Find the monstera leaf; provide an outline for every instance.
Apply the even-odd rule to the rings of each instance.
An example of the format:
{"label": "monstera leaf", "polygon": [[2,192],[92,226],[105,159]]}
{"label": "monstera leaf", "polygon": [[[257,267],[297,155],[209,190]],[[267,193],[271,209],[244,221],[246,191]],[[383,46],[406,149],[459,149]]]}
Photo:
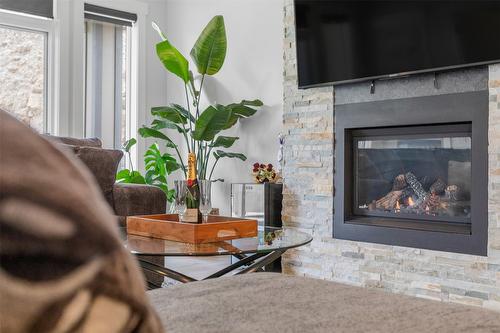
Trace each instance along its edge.
{"label": "monstera leaf", "polygon": [[122,148],[126,153],[129,153],[131,148],[137,143],[137,140],[134,138],[130,138],[132,139],[127,140],[123,143]]}
{"label": "monstera leaf", "polygon": [[146,184],[145,178],[137,171],[132,171],[128,169],[122,169],[117,173],[116,177],[116,181],[119,183],[123,183],[142,184]]}
{"label": "monstera leaf", "polygon": [[211,20],[204,29],[197,40],[190,53],[191,56],[197,67],[199,73],[203,75],[205,74],[212,75],[216,74],[221,68],[225,59],[227,47],[227,41],[223,16],[218,15]]}
{"label": "monstera leaf", "polygon": [[197,120],[195,124],[195,130],[192,135],[195,140],[202,141],[210,141],[214,139],[215,135],[225,128],[226,125],[229,120],[231,114],[228,109],[221,105],[210,106],[204,111],[200,115]]}

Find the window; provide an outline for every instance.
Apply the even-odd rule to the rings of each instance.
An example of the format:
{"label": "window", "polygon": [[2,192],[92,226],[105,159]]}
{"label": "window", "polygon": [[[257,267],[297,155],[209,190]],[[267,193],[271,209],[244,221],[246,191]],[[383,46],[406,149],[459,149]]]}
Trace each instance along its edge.
{"label": "window", "polygon": [[40,132],[48,132],[51,128],[49,121],[52,115],[48,112],[53,100],[48,93],[49,84],[53,82],[53,68],[52,64],[53,54],[53,0],[1,0],[0,5],[0,108],[12,114],[27,125]]}
{"label": "window", "polygon": [[0,25],[0,80],[2,84],[0,91],[0,108],[12,114],[27,125],[40,132],[46,131],[46,104],[47,100],[46,93],[47,51],[47,33],[43,32]]}
{"label": "window", "polygon": [[131,35],[136,16],[133,14],[85,4],[85,75],[86,79],[85,90],[85,108],[86,114],[85,135],[98,137],[102,139],[104,147],[113,148],[119,148],[131,136],[131,95],[130,91],[131,83]]}

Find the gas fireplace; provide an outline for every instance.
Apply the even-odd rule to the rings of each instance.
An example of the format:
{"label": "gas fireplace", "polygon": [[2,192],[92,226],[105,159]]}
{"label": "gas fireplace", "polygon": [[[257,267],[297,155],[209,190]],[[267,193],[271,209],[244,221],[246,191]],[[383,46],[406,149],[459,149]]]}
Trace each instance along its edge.
{"label": "gas fireplace", "polygon": [[[352,158],[353,175],[350,186],[354,191],[352,206],[354,215],[368,217],[391,217],[387,220],[378,219],[379,223],[407,228],[451,230],[466,233],[470,232],[471,199],[470,195],[471,179],[471,123],[463,124],[416,126],[353,130],[349,132],[353,151]],[[377,219],[369,219],[366,223],[377,223]],[[363,218],[357,222],[363,223]]]}
{"label": "gas fireplace", "polygon": [[388,101],[345,105],[336,107],[336,159],[334,237],[340,238],[474,254],[485,254],[487,231],[487,106],[482,100],[482,93],[468,93]]}

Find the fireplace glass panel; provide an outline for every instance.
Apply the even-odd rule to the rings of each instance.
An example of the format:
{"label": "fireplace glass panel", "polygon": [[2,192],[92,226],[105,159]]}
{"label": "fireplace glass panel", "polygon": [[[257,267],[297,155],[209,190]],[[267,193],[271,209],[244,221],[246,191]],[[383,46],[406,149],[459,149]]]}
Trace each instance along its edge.
{"label": "fireplace glass panel", "polygon": [[364,130],[353,131],[353,169],[354,190],[353,211],[355,215],[457,223],[470,223],[471,209],[471,139],[470,124],[459,125],[418,127]]}

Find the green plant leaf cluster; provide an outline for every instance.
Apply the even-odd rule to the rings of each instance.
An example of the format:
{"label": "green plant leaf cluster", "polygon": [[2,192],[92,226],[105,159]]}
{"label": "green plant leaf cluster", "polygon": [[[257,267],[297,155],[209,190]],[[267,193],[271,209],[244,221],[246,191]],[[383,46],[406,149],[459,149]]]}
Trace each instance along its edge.
{"label": "green plant leaf cluster", "polygon": [[161,152],[157,143],[155,143],[149,147],[144,156],[145,167],[146,171],[145,175],[143,175],[138,171],[133,171],[132,162],[130,158],[130,150],[138,141],[133,138],[124,143],[122,148],[130,161],[131,169],[123,169],[119,171],[116,176],[116,181],[123,183],[146,184],[158,187],[164,191],[167,197],[168,202],[172,202],[175,195],[175,190],[168,188],[167,180],[167,176],[179,169],[180,167],[175,158],[169,154]]}
{"label": "green plant leaf cluster", "polygon": [[[143,126],[138,132],[143,138],[156,138],[158,144],[148,157],[150,161],[154,160],[157,166],[163,163],[163,167],[154,171],[156,175],[162,174],[164,167],[167,175],[179,169],[186,172],[184,160],[186,156],[181,156],[179,144],[184,144],[188,152],[194,152],[197,157],[198,179],[211,179],[214,170],[220,158],[235,158],[245,161],[246,157],[242,153],[216,150],[212,153],[213,149],[222,148],[227,149],[232,147],[239,138],[235,136],[226,136],[222,132],[231,128],[241,119],[253,116],[263,104],[259,99],[243,101],[226,105],[217,104],[201,107],[200,102],[205,76],[215,75],[221,70],[224,63],[227,51],[227,38],[223,16],[217,15],[211,19],[202,31],[191,50],[190,55],[198,74],[196,81],[192,70],[190,70],[188,61],[179,50],[175,48],[156,24],[151,24],[158,33],[162,41],[156,45],[157,55],[167,71],[180,78],[184,85],[186,105],[173,104],[151,108],[151,114],[154,118],[150,126]],[[174,170],[168,168],[167,164],[174,161],[161,158],[162,154],[158,152],[161,145],[168,149],[175,151],[177,166]],[[182,140],[174,140],[174,135],[180,135]],[[211,165],[210,177],[206,175]],[[158,181],[164,179],[156,177]]]}

